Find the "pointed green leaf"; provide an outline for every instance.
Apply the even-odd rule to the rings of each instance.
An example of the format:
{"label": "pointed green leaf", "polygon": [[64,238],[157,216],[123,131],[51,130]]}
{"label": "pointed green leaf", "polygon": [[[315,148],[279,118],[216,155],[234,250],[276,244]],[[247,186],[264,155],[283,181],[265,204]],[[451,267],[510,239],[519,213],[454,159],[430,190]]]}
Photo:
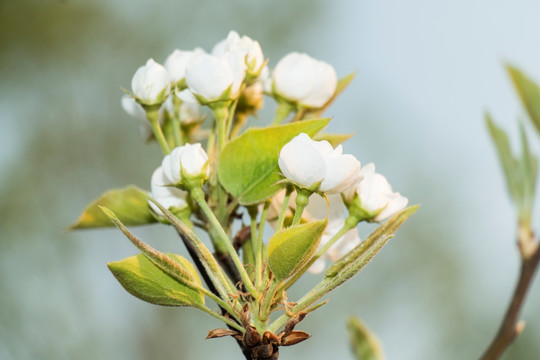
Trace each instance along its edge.
{"label": "pointed green leaf", "polygon": [[353,72],[338,80],[336,91],[327,103],[321,108],[310,110],[307,111],[303,118],[304,119],[310,119],[322,116],[321,115],[335,100],[349,85],[356,76],[356,72]]}
{"label": "pointed green leaf", "polygon": [[337,278],[337,283],[331,286],[337,287],[363,269],[371,260],[393,236],[396,230],[418,209],[419,205],[414,205],[403,210],[389,219],[368,236],[363,242],[358,245],[346,255],[332,265],[325,274],[325,278]]}
{"label": "pointed green leaf", "polygon": [[[119,261],[109,263],[108,266],[110,270],[123,287],[131,294],[140,299],[153,304],[168,306],[194,306],[196,307],[204,305],[204,295],[198,291],[191,288],[179,282],[160,269],[143,254],[139,254]],[[192,281],[201,286],[201,282],[193,265],[188,260],[181,256],[173,254],[166,254],[169,258],[176,262],[178,266],[184,269],[186,273],[190,274]]]}
{"label": "pointed green leaf", "polygon": [[313,135],[313,140],[319,141],[324,140],[328,141],[334,148],[351,138],[354,134],[333,134],[323,133],[319,133],[314,136]]}
{"label": "pointed green leaf", "polygon": [[531,154],[526,133],[522,124],[520,128],[522,153],[520,158],[516,158],[512,153],[508,137],[504,131],[495,125],[489,115],[486,115],[487,126],[496,148],[506,181],[507,187],[512,199],[518,210],[520,218],[525,219],[530,217],[534,200],[537,177],[538,165],[538,161],[536,157]]}
{"label": "pointed green leaf", "polygon": [[156,220],[149,208],[146,196],[146,192],[134,186],[129,186],[122,189],[115,189],[107,191],[85,209],[79,218],[69,229],[97,228],[102,227],[110,227],[114,225],[99,208],[99,206],[104,206],[112,210],[124,224],[129,226],[136,225],[141,225],[156,222]]}
{"label": "pointed green leaf", "polygon": [[303,132],[312,136],[324,128],[328,123],[330,119],[319,119],[263,128],[249,129],[240,136],[226,145],[220,156],[218,173],[220,182],[229,193],[238,198],[240,204],[245,205],[254,204],[265,200],[277,192],[280,187],[276,184],[281,178],[278,165],[278,159],[281,148],[294,137]]}
{"label": "pointed green leaf", "polygon": [[512,153],[510,143],[507,135],[504,130],[496,126],[489,114],[486,114],[486,123],[493,142],[495,144],[499,158],[499,161],[503,169],[503,172],[505,177],[508,190],[511,196],[515,202],[518,202],[521,196],[520,195],[521,190],[518,169],[518,164]]}
{"label": "pointed green leaf", "polygon": [[525,74],[518,69],[510,65],[507,65],[507,70],[525,108],[538,132],[540,132],[540,90],[537,84],[534,82]]}
{"label": "pointed green leaf", "polygon": [[520,211],[530,213],[526,216],[530,216],[534,200],[538,168],[538,160],[530,151],[529,144],[523,124],[521,124],[520,127],[522,150],[522,155],[519,163],[520,171],[522,175],[523,197],[523,203]]}
{"label": "pointed green leaf", "polygon": [[351,344],[352,350],[356,360],[383,360],[384,358],[380,342],[375,335],[371,333],[369,329],[356,317],[350,317],[347,323],[347,329],[349,333],[349,337]]}
{"label": "pointed green leaf", "polygon": [[309,261],[318,247],[323,232],[327,224],[327,220],[323,220],[289,227],[274,234],[269,241],[268,248],[268,258],[269,266],[275,277],[280,280],[287,278]]}

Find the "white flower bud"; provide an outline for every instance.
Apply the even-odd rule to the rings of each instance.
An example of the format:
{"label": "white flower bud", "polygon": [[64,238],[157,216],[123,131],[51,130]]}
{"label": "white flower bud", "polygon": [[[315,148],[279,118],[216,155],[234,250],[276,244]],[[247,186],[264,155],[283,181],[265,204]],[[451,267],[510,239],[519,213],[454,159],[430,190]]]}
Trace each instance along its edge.
{"label": "white flower bud", "polygon": [[170,89],[170,83],[169,76],[166,69],[161,65],[157,63],[152,59],[149,59],[145,65],[138,68],[133,77],[131,83],[132,91],[136,98],[143,104],[152,105],[162,103],[166,98]]}
{"label": "white flower bud", "polygon": [[[360,164],[353,155],[343,155],[341,145],[335,149],[326,141],[313,141],[306,133],[301,133],[284,146],[281,151],[278,162],[280,168],[284,176],[300,187],[332,193],[339,193],[352,186],[358,181],[358,173],[360,169]],[[311,188],[320,181],[320,186],[316,189]]]}
{"label": "white flower bud", "polygon": [[[167,209],[174,207],[180,209],[187,206],[186,197],[188,192],[186,192],[174,187],[164,173],[161,166],[154,171],[151,180],[151,196],[162,206]],[[161,211],[153,202],[149,201],[151,207],[158,215],[163,216]]]}
{"label": "white flower bud", "polygon": [[353,190],[349,190],[345,194],[347,201],[353,201],[356,193],[358,197],[361,208],[366,212],[370,214],[376,214],[373,219],[375,221],[381,221],[404,209],[408,203],[408,199],[402,196],[398,192],[394,193],[386,178],[382,175],[375,172],[375,167],[372,162],[362,168],[359,173],[362,179]]}
{"label": "white flower bud", "polygon": [[146,116],[146,112],[142,106],[130,95],[124,95],[121,100],[121,105],[125,112],[139,122],[139,132],[142,139],[146,142],[152,138],[153,134],[153,130]]}
{"label": "white flower bud", "polygon": [[274,70],[273,75],[273,84],[275,93],[291,102],[297,103],[302,106],[313,108],[319,108],[326,104],[335,93],[337,86],[337,76],[333,67],[325,62],[317,60],[306,54],[304,54],[294,52],[287,55],[279,61]]}
{"label": "white flower bud", "polygon": [[181,184],[185,183],[186,177],[194,178],[197,177],[207,178],[209,176],[208,157],[200,143],[196,143],[194,144],[188,144],[175,148],[170,154],[165,156],[162,163],[163,172],[172,184]]}
{"label": "white flower bud", "polygon": [[211,53],[216,56],[221,56],[227,53],[236,51],[242,54],[244,61],[246,71],[251,75],[257,75],[259,74],[264,63],[264,56],[259,43],[247,36],[240,37],[238,33],[234,31],[230,31],[226,39],[223,40],[216,44]]}
{"label": "white flower bud", "polygon": [[180,82],[185,79],[186,68],[189,62],[193,56],[200,55],[205,53],[203,49],[197,47],[192,51],[174,50],[167,58],[164,65],[169,75],[172,85],[174,86]]}
{"label": "white flower bud", "polygon": [[193,94],[202,98],[207,102],[211,102],[234,99],[239,95],[239,90],[245,76],[245,68],[242,56],[239,52],[229,52],[219,57],[205,54],[195,56],[191,59],[187,67],[185,76],[187,85]]}

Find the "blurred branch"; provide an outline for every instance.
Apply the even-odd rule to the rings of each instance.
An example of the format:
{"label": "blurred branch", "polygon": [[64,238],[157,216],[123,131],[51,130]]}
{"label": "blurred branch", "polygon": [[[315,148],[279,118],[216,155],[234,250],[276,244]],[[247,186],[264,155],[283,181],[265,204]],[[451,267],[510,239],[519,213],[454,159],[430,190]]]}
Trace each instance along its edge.
{"label": "blurred branch", "polygon": [[518,282],[512,298],[503,320],[495,337],[481,358],[481,360],[490,360],[499,359],[506,350],[523,330],[525,326],[525,322],[518,319],[528,291],[531,285],[540,260],[540,248],[537,240],[529,227],[520,225],[518,232],[518,245],[521,255],[522,263]]}

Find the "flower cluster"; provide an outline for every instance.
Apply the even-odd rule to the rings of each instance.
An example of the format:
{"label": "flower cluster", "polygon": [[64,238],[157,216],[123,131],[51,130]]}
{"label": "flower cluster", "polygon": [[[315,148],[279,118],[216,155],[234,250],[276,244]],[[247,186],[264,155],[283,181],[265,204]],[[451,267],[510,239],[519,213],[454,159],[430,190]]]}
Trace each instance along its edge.
{"label": "flower cluster", "polygon": [[[195,307],[225,322],[230,328],[210,331],[208,338],[232,335],[254,359],[277,359],[278,347],[292,345],[308,338],[309,334],[293,329],[307,313],[319,307],[315,302],[359,272],[392,236],[393,232],[415,211],[414,207],[405,209],[409,200],[392,190],[385,177],[376,173],[373,163],[362,167],[354,155],[343,153],[344,136],[320,133],[331,120],[320,116],[347,85],[352,75],[339,80],[333,67],[308,55],[295,52],[287,54],[271,70],[258,42],[232,31],[209,52],[199,48],[192,50],[174,50],[161,65],[150,58],[132,77],[131,93],[122,99],[122,106],[127,113],[138,120],[144,141],[156,140],[163,152],[163,158],[151,177],[149,192],[133,187],[108,192],[89,206],[81,218],[79,227],[109,226],[111,219],[142,253],[138,256],[109,264],[111,271],[129,292],[143,300],[159,305]],[[157,222],[173,226],[189,251],[194,264],[179,255],[161,253],[133,235],[125,225],[142,225]],[[316,274],[323,271],[331,263],[320,284],[295,303],[288,302],[286,292],[307,270]],[[276,113],[270,126],[246,128],[247,121],[263,107],[265,95],[277,102]],[[358,223],[386,221],[362,242],[358,234]],[[213,246],[211,251],[193,230],[195,226],[206,232]],[[204,304],[207,296],[219,305],[220,311],[213,311]],[[264,227],[267,222],[275,229],[268,240]],[[282,309],[283,314],[273,320],[269,315]]]}

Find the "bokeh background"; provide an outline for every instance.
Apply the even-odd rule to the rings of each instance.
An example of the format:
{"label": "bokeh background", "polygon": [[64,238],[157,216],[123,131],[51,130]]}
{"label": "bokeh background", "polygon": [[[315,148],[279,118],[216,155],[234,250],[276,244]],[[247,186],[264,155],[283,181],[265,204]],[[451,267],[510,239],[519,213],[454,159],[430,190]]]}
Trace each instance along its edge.
{"label": "bokeh background", "polygon": [[[144,303],[128,295],[108,272],[105,264],[137,253],[115,229],[66,233],[65,228],[74,221],[83,207],[105,190],[132,183],[148,189],[150,175],[161,159],[157,146],[141,143],[135,122],[120,109],[121,87],[129,87],[132,73],[151,56],[162,62],[173,49],[210,48],[234,29],[259,41],[272,66],[289,51],[303,51],[334,65],[340,77],[357,70],[356,80],[329,111],[332,132],[356,132],[344,148],[365,163],[373,161],[397,190],[423,206],[376,259],[360,275],[333,293],[327,306],[309,316],[300,326],[315,336],[310,340],[281,352],[282,359],[350,359],[345,324],[348,315],[358,315],[379,335],[389,359],[477,359],[492,337],[506,307],[517,276],[518,256],[515,247],[514,215],[482,116],[486,110],[517,139],[517,119],[525,116],[502,65],[508,60],[540,81],[540,3],[533,0],[499,1],[478,0],[438,1],[419,0],[399,1],[253,1],[79,0],[0,0],[0,359],[237,359],[241,357],[232,339],[203,341],[207,331],[221,324],[193,310],[161,308]],[[528,325],[504,359],[540,359],[540,284],[537,278],[522,314]],[[183,251],[172,230],[161,227],[138,228],[135,232],[161,250]],[[315,277],[305,279],[288,298],[294,298],[316,281]],[[271,117],[272,101],[267,100],[269,110],[258,120],[262,125]],[[532,142],[538,152],[538,137],[533,133]],[[359,231],[364,235],[373,228],[362,226]]]}

